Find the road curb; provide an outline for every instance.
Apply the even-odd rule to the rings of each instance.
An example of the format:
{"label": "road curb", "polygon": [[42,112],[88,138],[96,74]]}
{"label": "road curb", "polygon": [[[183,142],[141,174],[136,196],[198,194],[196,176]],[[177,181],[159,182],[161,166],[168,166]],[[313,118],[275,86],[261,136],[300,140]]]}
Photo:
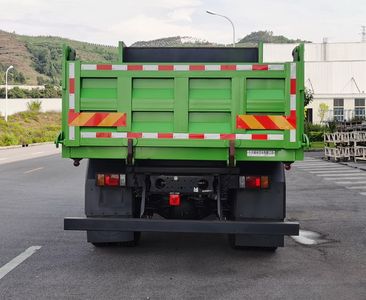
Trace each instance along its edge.
{"label": "road curb", "polygon": [[365,166],[361,166],[355,163],[342,162],[338,162],[339,164],[348,166],[354,168],[364,171],[366,171],[366,164]]}
{"label": "road curb", "polygon": [[[0,147],[0,151],[2,150],[13,149],[25,147],[22,145],[12,145],[10,146],[6,146]],[[54,144],[54,142],[46,142],[42,143],[38,143],[28,144],[27,148],[28,147],[38,146],[50,144]]]}
{"label": "road curb", "polygon": [[325,150],[321,149],[306,149],[308,150],[304,150],[304,152],[322,152]]}

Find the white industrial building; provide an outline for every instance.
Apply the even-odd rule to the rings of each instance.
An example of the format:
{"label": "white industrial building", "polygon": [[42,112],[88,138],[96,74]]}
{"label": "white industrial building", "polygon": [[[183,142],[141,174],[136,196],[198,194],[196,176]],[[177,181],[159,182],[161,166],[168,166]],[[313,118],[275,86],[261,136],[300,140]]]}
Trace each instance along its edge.
{"label": "white industrial building", "polygon": [[[341,121],[346,120],[350,120],[356,117],[365,118],[366,80],[366,43],[360,42],[356,43],[323,43],[319,44],[313,43],[305,45],[305,84],[314,94],[314,100],[307,108],[308,120],[314,123],[319,123],[336,119]],[[291,61],[292,57],[291,53],[296,44],[264,44],[263,58],[265,62],[274,62]],[[323,107],[324,115],[322,120],[321,117],[320,107]]]}

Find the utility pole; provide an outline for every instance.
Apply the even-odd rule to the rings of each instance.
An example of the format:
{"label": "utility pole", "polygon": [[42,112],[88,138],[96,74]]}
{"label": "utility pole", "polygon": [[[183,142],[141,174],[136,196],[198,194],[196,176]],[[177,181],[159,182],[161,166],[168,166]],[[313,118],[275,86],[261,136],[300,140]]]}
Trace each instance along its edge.
{"label": "utility pole", "polygon": [[327,51],[328,37],[323,37],[322,50],[322,55],[323,57],[322,56],[323,61],[327,61]]}
{"label": "utility pole", "polygon": [[9,70],[13,69],[14,68],[12,65],[8,67],[6,71],[5,78],[6,82],[5,83],[5,120],[7,123],[8,117],[8,112],[7,108],[8,102],[8,74]]}
{"label": "utility pole", "polygon": [[366,42],[366,26],[361,26],[362,30],[361,32],[362,40],[361,38],[362,42]]}

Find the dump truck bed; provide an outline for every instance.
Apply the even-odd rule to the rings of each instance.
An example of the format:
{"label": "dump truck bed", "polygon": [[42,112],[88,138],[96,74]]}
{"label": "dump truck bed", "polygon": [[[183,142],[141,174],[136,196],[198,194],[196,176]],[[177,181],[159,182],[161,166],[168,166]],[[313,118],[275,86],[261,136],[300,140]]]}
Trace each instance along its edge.
{"label": "dump truck bed", "polygon": [[303,112],[304,80],[303,45],[294,49],[294,62],[265,64],[261,60],[261,48],[172,48],[126,48],[120,42],[120,62],[105,64],[75,60],[71,49],[66,47],[64,53],[64,63],[62,133],[58,141],[63,144],[63,157],[74,158],[124,159],[132,155],[134,159],[167,160],[212,160],[229,161],[230,157],[236,161],[274,161],[291,162],[303,158]]}

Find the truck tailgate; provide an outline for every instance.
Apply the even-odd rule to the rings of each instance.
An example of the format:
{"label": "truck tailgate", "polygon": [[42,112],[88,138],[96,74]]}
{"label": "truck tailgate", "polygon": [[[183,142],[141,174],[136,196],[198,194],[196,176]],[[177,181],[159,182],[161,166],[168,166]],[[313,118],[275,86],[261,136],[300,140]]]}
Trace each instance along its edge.
{"label": "truck tailgate", "polygon": [[230,143],[235,147],[235,160],[257,160],[290,161],[302,159],[303,135],[303,61],[277,64],[231,63],[131,63],[101,64],[82,62],[76,60],[64,62],[65,78],[63,102],[63,149],[64,157],[78,158],[127,158],[128,139],[132,141],[135,159],[227,160]]}

